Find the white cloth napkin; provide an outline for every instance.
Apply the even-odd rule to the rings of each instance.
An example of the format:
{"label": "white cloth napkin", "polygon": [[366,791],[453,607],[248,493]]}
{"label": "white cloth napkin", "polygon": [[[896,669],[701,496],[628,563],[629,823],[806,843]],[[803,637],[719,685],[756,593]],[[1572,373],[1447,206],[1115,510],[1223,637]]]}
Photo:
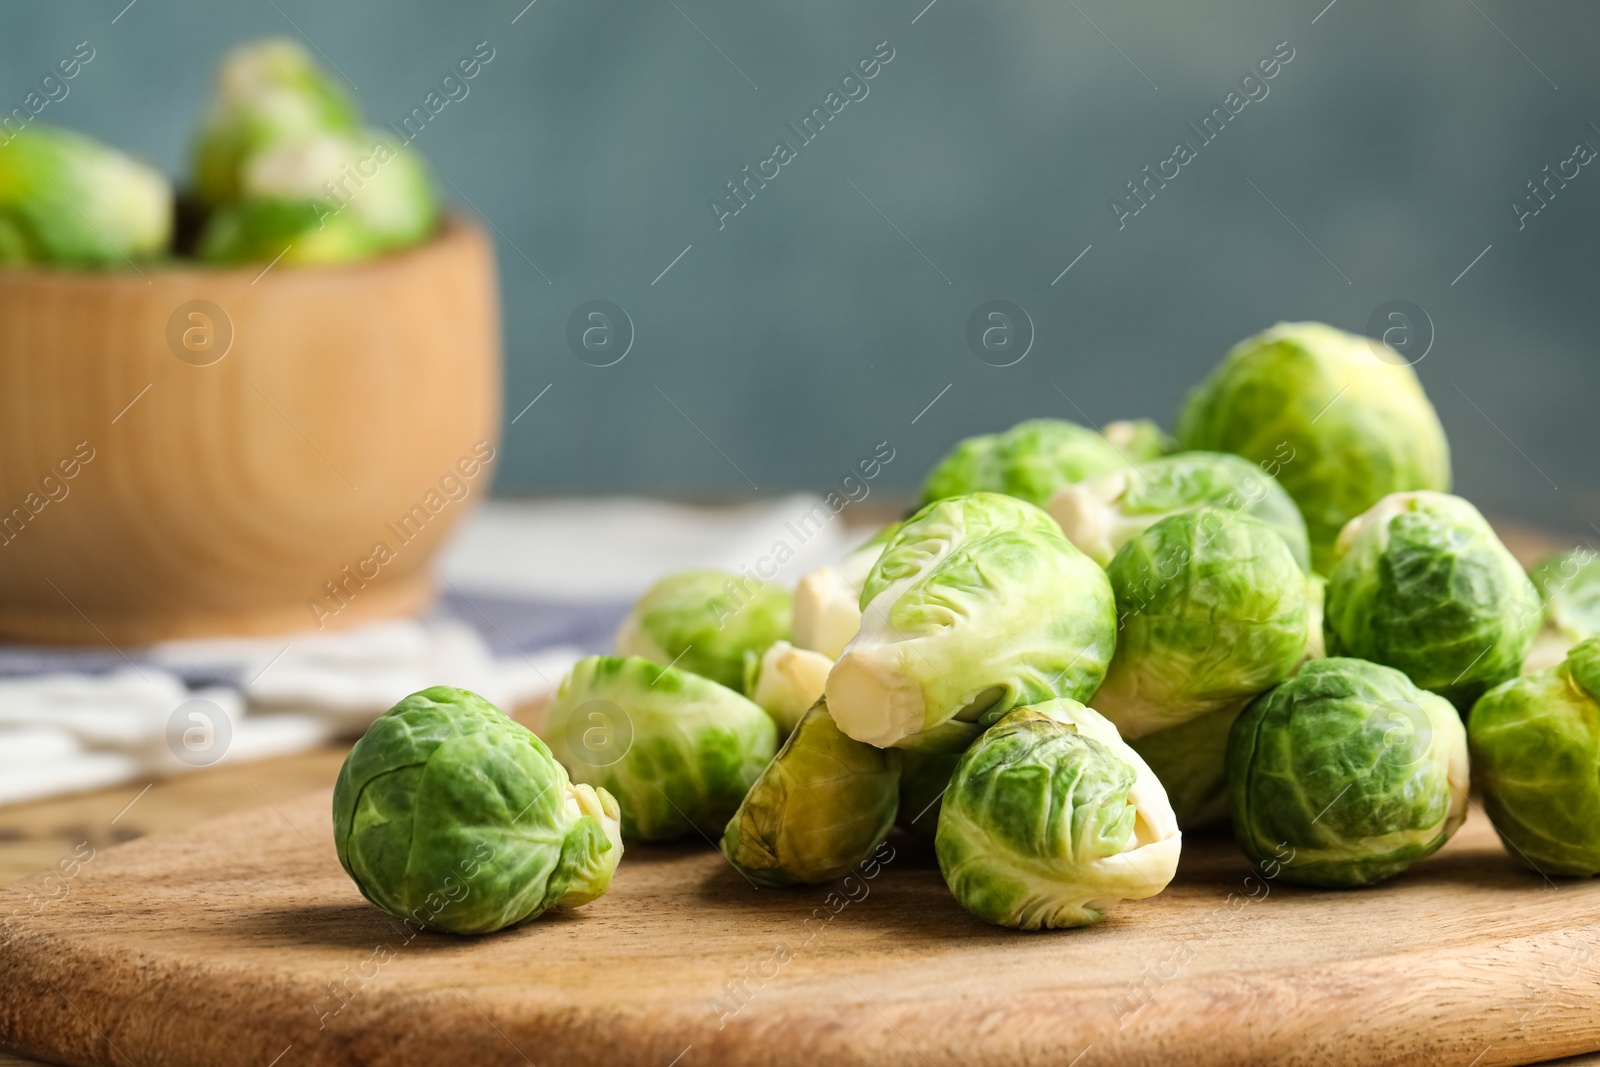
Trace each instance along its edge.
{"label": "white cloth napkin", "polygon": [[[841,558],[853,537],[819,497],[799,494],[772,501],[728,507],[702,507],[631,498],[486,503],[467,520],[439,561],[440,585],[462,617],[388,621],[346,631],[309,632],[270,638],[217,638],[171,642],[132,654],[133,663],[105,673],[104,649],[85,653],[80,672],[70,652],[41,658],[47,672],[0,678],[0,804],[158,777],[205,766],[246,762],[315,747],[332,737],[353,737],[406,694],[438,684],[471,689],[510,713],[548,697],[583,651],[573,645],[512,639],[472,598],[537,602],[539,612],[560,622],[564,603],[591,630],[610,604],[618,611],[663,574],[702,566],[753,573],[790,586],[803,573]],[[238,680],[234,686],[187,689],[182,676]],[[537,629],[561,642],[562,625]]]}

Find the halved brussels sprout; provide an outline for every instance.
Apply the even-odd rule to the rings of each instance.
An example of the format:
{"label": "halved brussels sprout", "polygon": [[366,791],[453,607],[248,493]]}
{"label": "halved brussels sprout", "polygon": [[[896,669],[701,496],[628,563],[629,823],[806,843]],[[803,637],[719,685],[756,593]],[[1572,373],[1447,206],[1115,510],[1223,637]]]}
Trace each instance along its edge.
{"label": "halved brussels sprout", "polygon": [[1180,829],[1186,832],[1225,825],[1229,816],[1229,801],[1225,763],[1227,744],[1231,728],[1249,699],[1127,742],[1144,759],[1164,787]]}
{"label": "halved brussels sprout", "polygon": [[795,647],[786,641],[777,641],[758,659],[753,651],[746,653],[745,692],[773,718],[784,737],[792,732],[806,713],[823,695],[826,677],[834,661],[819,653]]}
{"label": "halved brussels sprout", "polygon": [[1176,450],[1176,441],[1165,433],[1155,421],[1148,419],[1114,421],[1105,425],[1102,432],[1106,439],[1132,462],[1139,463],[1161,457]]}
{"label": "halved brussels sprout", "polygon": [[1600,554],[1586,547],[1580,547],[1542,561],[1529,575],[1543,601],[1545,619],[1566,639],[1573,642],[1583,641],[1600,633]]}
{"label": "halved brussels sprout", "polygon": [[164,251],[171,241],[174,207],[173,192],[163,175],[120,152],[75,132],[34,124],[0,144],[0,264],[46,264],[64,266],[122,266],[127,261],[149,258]]}
{"label": "halved brussels sprout", "polygon": [[1442,846],[1466,818],[1469,784],[1466,733],[1459,716],[1445,699],[1418,688],[1400,671],[1363,660],[1337,657],[1308,662],[1297,675],[1252,701],[1231,727],[1226,762],[1235,838],[1252,861],[1276,866],[1286,881],[1328,887],[1369,885],[1392,877]]}
{"label": "halved brussels sprout", "polygon": [[701,676],[636,657],[595,657],[580,661],[564,679],[548,711],[544,735],[552,751],[576,781],[602,786],[619,799],[622,831],[625,837],[646,841],[673,840],[696,830],[710,839],[719,833],[776,751],[776,724],[764,710],[738,693]]}
{"label": "halved brussels sprout", "polygon": [[1332,563],[1333,544],[1344,524],[1393,491],[1450,489],[1449,447],[1435,412],[1410,366],[1379,342],[1318,323],[1280,323],[1234,347],[1207,380],[1189,392],[1179,418],[1177,433],[1180,448],[1232,452],[1264,465],[1298,504],[1308,528],[1314,569],[1325,574]]}
{"label": "halved brussels sprout", "polygon": [[[243,175],[251,160],[269,148],[324,133],[355,134],[359,125],[357,111],[343,92],[299,43],[285,39],[270,39],[239,46],[227,54],[217,70],[214,98],[193,149],[194,192],[208,207],[233,202],[247,196]],[[316,182],[340,176],[335,171],[318,178]]]}
{"label": "halved brussels sprout", "polygon": [[798,647],[815,651],[836,660],[859,630],[861,618],[861,591],[884,546],[900,528],[899,523],[887,527],[832,567],[825,566],[802,577],[797,584],[793,600],[793,641]]}
{"label": "halved brussels sprout", "polygon": [[1277,530],[1249,516],[1208,508],[1172,514],[1132,537],[1116,554],[1107,571],[1116,600],[1120,625],[1115,652],[1104,680],[1091,702],[1130,741],[1241,702],[1287,678],[1304,657],[1309,613],[1306,578]]}
{"label": "halved brussels sprout", "polygon": [[899,789],[899,753],[851,740],[837,729],[824,702],[819,701],[806,715],[752,787],[726,828],[721,847],[726,857],[754,883],[775,886],[822,883],[843,876],[878,847],[895,821]]}
{"label": "halved brussels sprout", "polygon": [[1068,421],[1056,419],[1034,419],[1019,424],[1004,432],[970,437],[959,442],[931,471],[923,484],[922,504],[978,492],[1004,493],[1041,506],[1059,486],[1130,465],[1128,460],[1101,434]]}
{"label": "halved brussels sprout", "polygon": [[618,655],[639,656],[665,664],[673,664],[737,691],[744,685],[746,652],[760,656],[777,641],[789,638],[792,597],[788,590],[749,577],[716,570],[695,570],[664,577],[645,593],[622,622],[615,638]]}
{"label": "halved brussels sprout", "polygon": [[1530,676],[1509,681],[1488,692],[1473,708],[1468,723],[1473,771],[1482,788],[1485,808],[1513,857],[1544,874],[1592,876],[1600,872],[1600,636],[1575,645],[1562,664]]}
{"label": "halved brussels sprout", "polygon": [[1254,464],[1235,455],[1213,452],[1185,452],[1146,461],[1137,468],[1126,468],[1063,487],[1054,493],[1046,506],[1069,540],[1104,567],[1128,539],[1164,517],[1202,507],[1220,508],[1229,513],[1249,515],[1268,524],[1283,538],[1301,569],[1309,569],[1309,553],[1305,523],[1293,500],[1273,478]]}
{"label": "halved brussels sprout", "polygon": [[1438,492],[1392,493],[1346,526],[1336,545],[1336,562],[1328,581],[1324,624],[1329,655],[1358,657],[1401,669],[1418,685],[1448,698],[1464,713],[1485,690],[1517,675],[1541,622],[1541,610],[1533,584],[1478,511],[1464,500]]}
{"label": "halved brussels sprout", "polygon": [[375,721],[346,757],[333,792],[333,825],[338,860],[366,898],[382,910],[421,925],[458,933],[486,933],[529,920],[554,907],[578,907],[606,892],[623,851],[616,801],[604,790],[573,784],[542,741],[478,695],[452,687],[434,687],[408,696]]}
{"label": "halved brussels sprout", "polygon": [[958,901],[975,916],[1000,925],[1030,930],[1090,925],[1099,921],[1116,901],[1155,896],[1173,879],[1178,863],[1182,837],[1163,789],[1152,772],[1103,717],[1074,700],[1062,699],[1012,710],[984,733],[960,759],[942,803],[935,848],[942,873]]}
{"label": "halved brussels sprout", "polygon": [[874,567],[862,591],[862,626],[828,676],[825,693],[835,721],[847,735],[870,744],[949,752],[965,748],[975,734],[1013,707],[1065,696],[1087,698],[1103,679],[1115,641],[1115,606],[1106,573],[1064,539],[1054,521],[1039,508],[1007,495],[979,493],[929,504],[903,525]]}

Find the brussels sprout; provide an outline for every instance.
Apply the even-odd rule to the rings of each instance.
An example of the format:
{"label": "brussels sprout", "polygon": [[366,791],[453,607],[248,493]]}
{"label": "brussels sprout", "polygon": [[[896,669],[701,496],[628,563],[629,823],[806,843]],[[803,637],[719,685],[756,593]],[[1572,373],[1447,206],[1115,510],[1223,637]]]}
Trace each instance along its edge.
{"label": "brussels sprout", "polygon": [[898,826],[914,838],[929,844],[934,841],[944,792],[948,787],[962,753],[927,753],[900,749],[901,772]]}
{"label": "brussels sprout", "polygon": [[1230,814],[1225,759],[1230,729],[1249,700],[1246,700],[1127,742],[1145,760],[1164,788],[1180,829],[1187,831],[1207,829],[1225,824]]}
{"label": "brussels sprout", "polygon": [[622,831],[625,837],[646,841],[673,840],[695,830],[709,838],[720,832],[773,755],[777,744],[776,727],[765,711],[736,692],[700,676],[641,658],[596,656],[580,661],[563,681],[548,712],[544,735],[555,755],[577,781],[603,787],[619,799]]}
{"label": "brussels sprout", "polygon": [[851,740],[837,729],[823,701],[812,707],[752,787],[726,828],[721,847],[726,857],[754,883],[773,886],[821,883],[843,876],[878,847],[895,821],[899,789],[898,753]]}
{"label": "brussels sprout", "polygon": [[338,860],[368,900],[391,915],[454,933],[487,933],[535,918],[552,907],[578,907],[605,893],[622,853],[616,801],[604,790],[573,784],[542,741],[477,694],[450,687],[434,687],[408,696],[375,721],[347,756],[335,783],[332,815]]}
{"label": "brussels sprout", "polygon": [[922,489],[922,504],[981,491],[1005,493],[1041,506],[1060,485],[1129,466],[1129,461],[1102,435],[1066,420],[1036,419],[1020,423],[1005,432],[972,437],[960,441],[929,473]]}
{"label": "brussels sprout", "polygon": [[745,692],[775,720],[781,734],[787,736],[823,694],[826,677],[834,661],[819,653],[795,647],[786,641],[777,641],[758,659],[753,651],[746,653]]}
{"label": "brussels sprout", "polygon": [[887,543],[900,528],[900,524],[893,524],[853,551],[835,567],[823,567],[802,577],[796,587],[793,603],[793,640],[797,646],[817,652],[836,660],[859,630],[861,619],[860,597],[862,588]]}
{"label": "brussels sprout", "polygon": [[950,752],[964,748],[978,731],[1014,707],[1064,696],[1087,698],[1102,681],[1115,641],[1115,605],[1105,573],[1067,541],[1047,514],[1022,500],[994,493],[979,493],[929,504],[903,525],[874,567],[862,590],[862,628],[829,674],[825,692],[835,721],[848,736],[877,745]]}
{"label": "brussels sprout", "polygon": [[1460,718],[1446,700],[1418,688],[1398,670],[1361,660],[1337,657],[1309,662],[1295,676],[1252,701],[1233,725],[1227,745],[1226,765],[1235,837],[1252,861],[1279,866],[1286,881],[1326,887],[1370,885],[1393,876],[1440,848],[1462,823],[1467,809],[1469,784],[1466,734]]}
{"label": "brussels sprout", "polygon": [[1237,345],[1206,381],[1190,392],[1179,418],[1177,436],[1180,448],[1232,452],[1265,465],[1300,507],[1308,529],[1314,569],[1326,574],[1332,561],[1334,541],[1345,523],[1392,491],[1450,489],[1449,453],[1443,430],[1412,369],[1393,353],[1392,360],[1379,357],[1380,343],[1317,323],[1282,323]]}
{"label": "brussels sprout", "polygon": [[1573,642],[1581,641],[1600,633],[1600,555],[1585,546],[1544,560],[1529,574],[1543,601],[1545,618],[1566,639]]}
{"label": "brussels sprout", "polygon": [[1115,652],[1104,681],[1091,702],[1129,740],[1169,728],[1240,702],[1288,678],[1304,656],[1308,622],[1307,579],[1276,530],[1253,518],[1211,508],[1171,514],[1133,537],[1117,552],[1107,572],[1116,600],[1120,626]]}
{"label": "brussels sprout", "polygon": [[1171,881],[1178,863],[1182,837],[1162,787],[1141,758],[1123,742],[1109,722],[1075,700],[1063,699],[1013,710],[983,734],[960,759],[942,803],[935,842],[939,866],[958,901],[975,916],[1000,925],[1029,930],[1089,925],[1100,921],[1113,902],[1155,896]]}
{"label": "brussels sprout", "polygon": [[1105,425],[1102,432],[1107,440],[1132,462],[1139,463],[1161,457],[1176,450],[1176,441],[1166,434],[1157,423],[1148,419],[1114,421]]}
{"label": "brussels sprout", "polygon": [[1151,460],[1136,469],[1127,468],[1058,489],[1046,506],[1069,540],[1104,567],[1129,538],[1165,516],[1202,507],[1217,507],[1230,513],[1247,514],[1268,524],[1284,539],[1301,569],[1310,569],[1306,525],[1292,499],[1264,470],[1237,456],[1212,452],[1187,452]]}
{"label": "brussels sprout", "polygon": [[171,240],[174,204],[171,187],[160,173],[105,145],[74,132],[34,124],[0,144],[0,264],[45,264],[65,266],[114,266],[164,252]]}
{"label": "brussels sprout", "polygon": [[715,570],[696,570],[673,575],[656,582],[639,600],[621,624],[615,638],[618,655],[639,656],[665,664],[670,663],[739,691],[744,683],[746,652],[762,656],[776,641],[789,638],[792,596],[787,590],[748,577]]}
{"label": "brussels sprout", "polygon": [[1392,494],[1347,525],[1336,546],[1337,563],[1328,578],[1324,627],[1329,655],[1355,656],[1404,670],[1417,685],[1443,695],[1464,712],[1487,689],[1517,675],[1540,624],[1540,605],[1530,580],[1473,505],[1443,493],[1417,492]]}
{"label": "brussels sprout", "polygon": [[1513,856],[1543,874],[1590,876],[1600,873],[1600,636],[1576,644],[1562,664],[1536,674],[1509,681],[1488,692],[1472,709],[1468,729],[1473,771],[1482,789],[1486,811]]}
{"label": "brussels sprout", "polygon": [[[193,162],[195,195],[207,206],[217,206],[247,197],[244,175],[248,164],[264,150],[324,133],[355,135],[359,117],[347,97],[298,43],[284,39],[269,39],[237,47],[226,55],[217,73],[214,99],[194,147]],[[316,181],[340,177],[335,169],[318,177]],[[322,196],[320,188],[310,196]]]}
{"label": "brussels sprout", "polygon": [[286,263],[343,263],[419,242],[433,232],[438,214],[434,190],[417,155],[391,146],[387,135],[370,131],[364,134],[319,133],[274,145],[249,158],[240,179],[240,199],[216,206],[201,232],[196,250],[201,258],[216,262],[237,263],[281,258]]}

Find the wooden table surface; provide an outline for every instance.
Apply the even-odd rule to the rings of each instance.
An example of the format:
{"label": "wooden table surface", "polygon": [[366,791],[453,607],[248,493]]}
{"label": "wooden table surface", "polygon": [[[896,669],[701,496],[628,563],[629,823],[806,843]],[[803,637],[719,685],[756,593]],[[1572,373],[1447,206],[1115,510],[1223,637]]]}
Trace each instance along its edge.
{"label": "wooden table surface", "polygon": [[[153,833],[184,828],[204,820],[243,809],[286,802],[315,789],[331,787],[349,746],[335,745],[305,753],[242,766],[212,768],[153,783],[121,786],[77,795],[0,807],[0,886],[56,864],[84,842],[98,850]],[[1508,545],[1525,562],[1564,545],[1542,534],[1497,523]],[[1566,1067],[1600,1067],[1600,1053],[1559,1061]],[[0,1067],[37,1067],[38,1061],[17,1058],[0,1051]]]}

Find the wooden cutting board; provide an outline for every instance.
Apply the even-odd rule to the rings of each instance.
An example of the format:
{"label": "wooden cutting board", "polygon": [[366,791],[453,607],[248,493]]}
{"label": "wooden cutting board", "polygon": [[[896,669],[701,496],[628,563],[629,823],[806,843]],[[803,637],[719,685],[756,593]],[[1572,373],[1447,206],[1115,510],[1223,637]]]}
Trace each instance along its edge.
{"label": "wooden cutting board", "polygon": [[966,915],[944,889],[931,858],[900,838],[876,876],[829,888],[756,890],[707,846],[631,847],[610,893],[592,906],[485,939],[406,933],[361,899],[335,861],[325,792],[104,850],[48,891],[35,878],[0,891],[0,916],[23,908],[0,955],[0,1045],[65,1064],[194,1067],[414,1064],[430,1067],[567,1064],[652,1067],[799,1063],[883,1067],[1154,1064],[1519,1064],[1600,1048],[1600,880],[1549,883],[1512,865],[1478,810],[1448,848],[1389,885],[1368,891],[1314,892],[1258,879],[1226,838],[1190,838],[1177,882],[1159,898],[1123,906],[1098,928],[1026,935],[985,925]]}

